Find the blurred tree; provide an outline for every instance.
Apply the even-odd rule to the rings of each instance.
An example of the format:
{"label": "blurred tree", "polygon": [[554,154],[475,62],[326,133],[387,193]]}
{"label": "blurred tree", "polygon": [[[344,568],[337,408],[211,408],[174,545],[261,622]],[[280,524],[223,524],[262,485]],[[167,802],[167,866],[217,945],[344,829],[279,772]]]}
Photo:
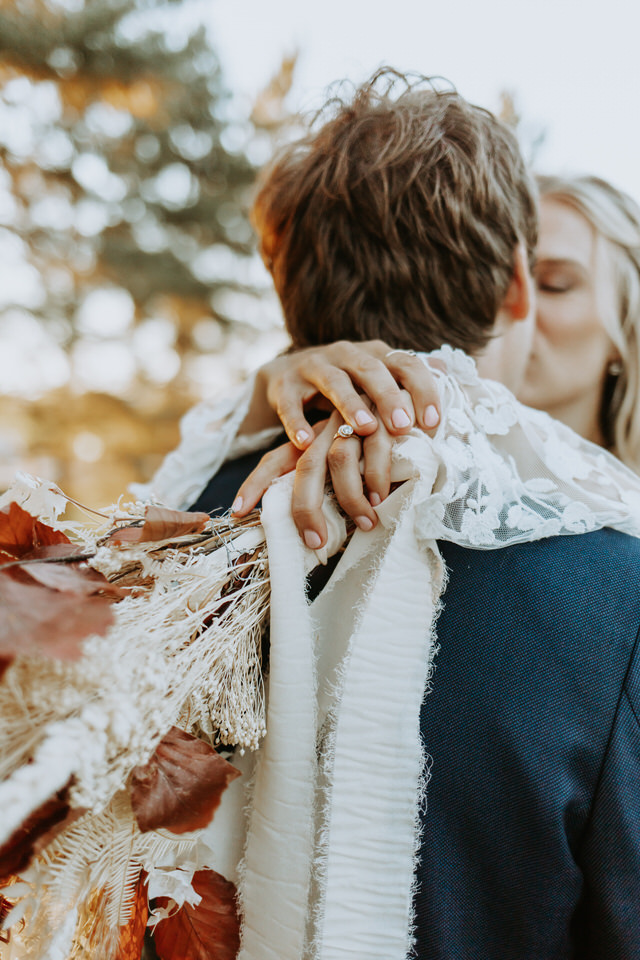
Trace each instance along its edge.
{"label": "blurred tree", "polygon": [[[52,423],[66,421],[65,445],[88,464],[97,450],[77,441],[78,431],[85,436],[92,412],[83,399],[83,421],[75,425],[69,410],[71,394],[79,388],[124,395],[126,404],[111,404],[113,416],[135,421],[137,413],[174,425],[161,446],[176,439],[175,423],[204,381],[217,375],[226,386],[234,363],[200,363],[203,352],[213,359],[228,343],[231,327],[236,340],[271,326],[273,314],[259,295],[268,284],[256,253],[247,214],[250,188],[258,168],[271,153],[273,133],[285,115],[282,105],[291,82],[293,63],[290,58],[262,97],[269,102],[268,119],[240,115],[224,85],[216,53],[189,5],[171,0],[0,0],[0,225],[0,260],[16,268],[0,297],[2,340],[17,337],[32,344],[34,390],[58,389],[48,398],[61,412],[47,417],[49,431],[31,443],[31,452],[52,457],[63,439],[51,432]],[[130,456],[129,480],[147,473],[157,453],[151,429],[144,444],[141,435]],[[106,406],[97,401],[102,418]],[[64,468],[57,479],[64,485]]]}

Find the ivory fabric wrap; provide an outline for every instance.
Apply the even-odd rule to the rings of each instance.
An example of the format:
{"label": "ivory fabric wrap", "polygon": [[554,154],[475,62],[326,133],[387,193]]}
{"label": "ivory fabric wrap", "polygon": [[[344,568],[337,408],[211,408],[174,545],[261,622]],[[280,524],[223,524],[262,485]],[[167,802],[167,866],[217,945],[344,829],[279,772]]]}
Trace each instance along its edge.
{"label": "ivory fabric wrap", "polygon": [[404,472],[414,476],[386,502],[374,535],[355,533],[329,586],[309,608],[305,599],[304,578],[308,557],[290,517],[291,481],[277,483],[265,498],[263,520],[268,544],[272,593],[271,648],[267,734],[258,758],[242,883],[244,929],[240,960],[299,960],[304,956],[335,960],[346,958],[404,960],[411,943],[413,867],[424,761],[419,732],[419,713],[431,657],[434,613],[441,586],[441,570],[435,543],[428,549],[416,536],[412,508],[421,488],[433,486],[436,462],[429,456],[421,476],[409,460]]}
{"label": "ivory fabric wrap", "polygon": [[243,872],[242,897],[244,916],[242,946],[237,960],[302,960],[310,871],[313,853],[313,804],[316,762],[315,753],[316,716],[314,706],[316,688],[311,623],[304,587],[305,567],[302,543],[293,524],[290,507],[290,483],[275,485],[265,504],[263,523],[268,542],[271,585],[271,643],[269,680],[268,733],[259,752]]}
{"label": "ivory fabric wrap", "polygon": [[[319,906],[314,955],[329,960],[363,957],[390,960],[405,958],[410,941],[414,853],[417,843],[418,814],[424,761],[419,732],[419,714],[431,658],[434,611],[433,586],[439,594],[439,582],[433,578],[433,553],[417,541],[412,524],[411,501],[409,497],[369,585],[367,598],[362,604],[360,570],[361,536],[352,543],[344,560],[353,564],[347,574],[317,602],[315,611],[321,624],[326,606],[342,611],[346,626],[353,629],[336,691],[328,775],[326,807],[323,811],[323,839]],[[320,638],[330,644],[332,637],[321,631]]]}

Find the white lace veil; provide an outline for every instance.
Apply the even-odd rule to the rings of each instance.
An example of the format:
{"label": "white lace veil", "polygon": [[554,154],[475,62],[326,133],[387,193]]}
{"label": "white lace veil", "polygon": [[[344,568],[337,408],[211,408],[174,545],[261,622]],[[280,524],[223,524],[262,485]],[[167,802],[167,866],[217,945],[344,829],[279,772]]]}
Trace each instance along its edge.
{"label": "white lace veil", "polygon": [[[543,413],[521,405],[503,385],[479,378],[474,361],[462,352],[446,346],[432,353],[420,355],[427,364],[431,357],[444,363],[446,373],[438,365],[429,367],[439,389],[442,417],[435,437],[431,439],[417,431],[397,444],[396,461],[404,461],[410,444],[414,458],[438,462],[437,478],[426,494],[416,518],[425,538],[450,540],[466,547],[489,548],[556,535],[581,533],[607,526],[638,536],[640,519],[640,479],[617,459]],[[140,499],[154,499],[183,510],[193,502],[225,460],[266,446],[281,431],[275,427],[250,436],[237,436],[237,429],[247,413],[254,380],[235,395],[218,403],[204,401],[188,412],[181,425],[181,444],[168,455],[150,483],[131,487]],[[406,478],[406,468],[395,467],[394,479]]]}
{"label": "white lace veil", "polygon": [[445,347],[435,355],[446,363],[447,374],[431,369],[439,387],[444,422],[430,445],[439,467],[435,483],[419,509],[416,522],[424,537],[453,541],[463,546],[487,549],[564,534],[578,534],[608,526],[638,537],[640,530],[640,479],[610,454],[577,436],[573,431],[546,414],[521,405],[503,385],[479,378],[474,362],[462,352]]}

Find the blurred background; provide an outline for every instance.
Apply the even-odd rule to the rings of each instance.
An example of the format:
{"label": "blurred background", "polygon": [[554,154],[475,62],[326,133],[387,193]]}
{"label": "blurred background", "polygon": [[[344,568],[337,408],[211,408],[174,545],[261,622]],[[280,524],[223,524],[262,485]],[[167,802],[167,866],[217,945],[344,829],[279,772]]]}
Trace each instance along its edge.
{"label": "blurred background", "polygon": [[94,506],[114,501],[132,480],[148,480],[165,452],[177,443],[179,417],[199,398],[227,393],[251,370],[287,345],[277,304],[255,247],[248,214],[255,175],[281,140],[301,132],[303,115],[322,104],[328,84],[342,77],[358,82],[382,64],[448,77],[466,97],[498,112],[516,126],[528,159],[542,172],[596,173],[640,197],[640,137],[636,101],[640,91],[639,12],[625,1],[491,0],[392,0],[326,0],[321,4],[281,0],[0,0],[0,490],[19,468],[56,481],[69,495]]}

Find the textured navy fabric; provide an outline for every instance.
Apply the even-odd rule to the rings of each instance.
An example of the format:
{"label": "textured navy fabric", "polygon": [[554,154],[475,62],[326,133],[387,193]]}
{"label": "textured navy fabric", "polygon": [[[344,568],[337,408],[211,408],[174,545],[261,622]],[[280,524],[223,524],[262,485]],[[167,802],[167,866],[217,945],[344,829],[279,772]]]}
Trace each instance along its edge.
{"label": "textured navy fabric", "polygon": [[[450,576],[438,625],[439,653],[421,715],[422,735],[432,762],[415,897],[417,960],[640,960],[640,654],[637,643],[640,620],[640,542],[607,530],[587,535],[557,538],[493,551],[474,551],[444,543],[440,545]],[[200,510],[227,509],[239,484],[237,464],[224,466],[198,502]],[[248,471],[260,456],[243,458],[242,468]]]}
{"label": "textured navy fabric", "polygon": [[444,543],[439,546],[451,574],[437,628],[439,647],[430,691],[423,702],[420,727],[431,764],[416,894],[417,956],[421,960],[633,960],[640,957],[640,655],[636,644],[640,622],[640,542],[609,530],[586,535],[556,538],[494,551],[474,551]]}

